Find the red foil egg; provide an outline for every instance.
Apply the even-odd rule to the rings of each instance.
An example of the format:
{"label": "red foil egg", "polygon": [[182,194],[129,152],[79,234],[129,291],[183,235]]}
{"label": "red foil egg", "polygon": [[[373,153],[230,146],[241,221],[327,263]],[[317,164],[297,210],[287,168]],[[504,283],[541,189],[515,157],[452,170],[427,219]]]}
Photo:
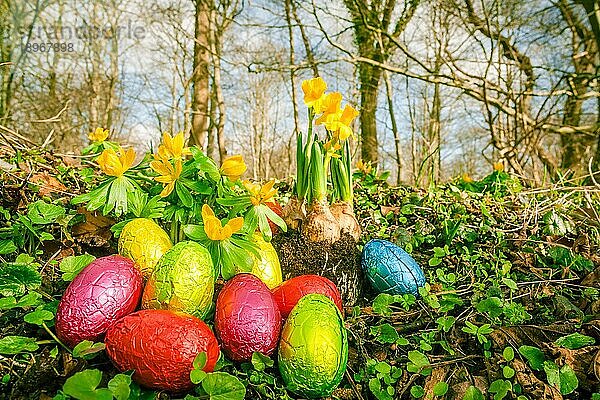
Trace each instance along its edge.
{"label": "red foil egg", "polygon": [[318,275],[302,275],[290,279],[273,289],[273,296],[277,304],[283,318],[286,318],[294,307],[302,297],[308,294],[322,294],[330,298],[343,314],[343,309],[341,297],[339,290],[333,282],[326,278]]}
{"label": "red foil egg", "polygon": [[194,359],[200,352],[206,352],[207,360],[203,370],[207,372],[212,372],[219,357],[219,348],[216,338],[208,326],[198,318],[181,312],[168,310],[142,310],[131,314],[122,319],[107,331],[105,343],[107,354],[119,371],[134,370],[133,379],[138,383],[148,388],[173,392],[189,391],[194,386],[190,379]]}
{"label": "red foil egg", "polygon": [[251,359],[253,352],[260,352],[266,355],[272,354],[277,347],[281,326],[281,316],[276,303],[268,287],[256,276],[249,274],[238,274],[228,281],[224,286],[217,299],[214,324],[216,333],[224,353],[231,359],[235,361],[247,361]]}
{"label": "red foil egg", "polygon": [[97,341],[102,339],[105,332],[118,320],[136,310],[141,297],[143,286],[142,275],[132,260],[118,255],[113,255],[96,259],[81,271],[68,286],[58,306],[55,327],[58,338],[68,346],[73,347],[83,340]]}

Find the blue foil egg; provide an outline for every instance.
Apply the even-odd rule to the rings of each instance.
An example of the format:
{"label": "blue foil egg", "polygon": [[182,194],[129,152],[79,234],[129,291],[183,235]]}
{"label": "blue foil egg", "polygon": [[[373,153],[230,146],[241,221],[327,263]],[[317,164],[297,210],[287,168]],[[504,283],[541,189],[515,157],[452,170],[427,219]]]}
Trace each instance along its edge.
{"label": "blue foil egg", "polygon": [[418,288],[424,286],[426,281],[423,271],[417,263],[408,253],[398,246],[386,240],[375,239],[368,242],[363,249],[361,265],[365,273],[375,290],[379,293],[385,293],[393,295],[408,294],[418,295]]}

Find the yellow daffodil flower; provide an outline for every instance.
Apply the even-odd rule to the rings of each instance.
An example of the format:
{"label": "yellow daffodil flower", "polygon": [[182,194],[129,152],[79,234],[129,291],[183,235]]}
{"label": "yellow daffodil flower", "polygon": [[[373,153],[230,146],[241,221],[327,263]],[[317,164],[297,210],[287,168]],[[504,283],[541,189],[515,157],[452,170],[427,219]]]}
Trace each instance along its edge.
{"label": "yellow daffodil flower", "polygon": [[262,186],[260,184],[254,183],[246,179],[243,183],[246,188],[251,194],[250,200],[254,206],[261,204],[271,201],[277,193],[277,189],[273,189],[275,182],[274,178]]}
{"label": "yellow daffodil flower", "polygon": [[302,81],[302,89],[304,93],[304,102],[307,107],[314,107],[319,101],[322,97],[327,88],[327,86],[323,79],[319,77],[306,80]]}
{"label": "yellow daffodil flower", "polygon": [[222,164],[220,169],[221,175],[229,178],[232,182],[238,180],[243,173],[248,169],[241,155],[235,155],[229,157],[224,160]]}
{"label": "yellow daffodil flower", "polygon": [[336,137],[335,137],[331,139],[331,140],[324,144],[324,149],[328,152],[334,157],[339,158],[339,154],[332,154],[341,149],[341,145]]}
{"label": "yellow daffodil flower", "polygon": [[504,165],[502,161],[498,161],[493,164],[493,167],[494,171],[500,172],[504,171]]}
{"label": "yellow daffodil flower", "polygon": [[89,140],[93,142],[102,142],[106,140],[108,138],[109,134],[109,130],[98,127],[94,132],[90,132],[88,135]]}
{"label": "yellow daffodil flower", "polygon": [[359,160],[356,165],[357,169],[367,175],[370,174],[372,170],[372,166],[370,161],[366,163],[365,163],[361,160]]}
{"label": "yellow daffodil flower", "polygon": [[350,105],[346,105],[343,110],[338,112],[339,113],[329,115],[324,123],[326,128],[333,133],[334,137],[337,137],[338,141],[343,141],[349,138],[350,136],[355,137],[351,127],[352,122],[360,113]]}
{"label": "yellow daffodil flower", "polygon": [[175,160],[175,166],[168,160],[164,159],[160,161],[154,161],[150,163],[151,168],[161,176],[153,178],[158,182],[162,183],[167,185],[163,189],[160,194],[161,197],[166,197],[171,194],[175,187],[176,182],[179,178],[181,174],[182,170],[182,160],[180,159]]}
{"label": "yellow daffodil flower", "polygon": [[229,220],[225,226],[223,226],[220,220],[215,216],[214,212],[209,205],[205,204],[202,207],[202,216],[204,224],[204,229],[207,236],[210,240],[219,241],[225,240],[231,237],[235,233],[242,229],[244,222],[243,217],[237,217]]}
{"label": "yellow daffodil flower", "polygon": [[173,137],[168,133],[165,132],[163,135],[163,143],[159,147],[157,152],[154,156],[155,160],[168,159],[166,160],[177,159],[182,159],[184,156],[192,154],[188,147],[184,147],[184,142],[185,140],[183,131],[179,133]]}
{"label": "yellow daffodil flower", "polygon": [[462,180],[466,183],[471,183],[473,182],[473,178],[467,173],[464,173],[462,176]]}
{"label": "yellow daffodil flower", "polygon": [[337,114],[339,114],[342,97],[341,93],[337,92],[333,92],[324,96],[318,103],[315,107],[315,114],[324,113],[314,122],[318,125],[326,122],[331,119],[336,117]]}
{"label": "yellow daffodil flower", "polygon": [[105,149],[98,158],[97,161],[101,169],[106,175],[120,177],[132,166],[136,156],[135,152],[132,148],[125,150],[120,146],[117,153],[112,149]]}

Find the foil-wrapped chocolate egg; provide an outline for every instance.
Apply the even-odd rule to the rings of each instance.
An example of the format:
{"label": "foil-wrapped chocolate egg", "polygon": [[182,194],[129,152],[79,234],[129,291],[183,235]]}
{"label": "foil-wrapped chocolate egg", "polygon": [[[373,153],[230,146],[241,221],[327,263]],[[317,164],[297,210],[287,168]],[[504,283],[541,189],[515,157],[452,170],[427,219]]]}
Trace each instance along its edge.
{"label": "foil-wrapped chocolate egg", "polygon": [[136,218],[126,224],[123,228],[120,235],[118,243],[118,250],[120,254],[133,260],[140,268],[145,280],[149,277],[156,264],[165,252],[173,246],[167,233],[158,225],[150,219],[144,218]]}
{"label": "foil-wrapped chocolate egg", "polygon": [[211,308],[214,290],[215,272],[210,254],[206,248],[196,242],[188,241],[183,241],[178,243],[166,252],[159,260],[145,286],[142,298],[142,308],[149,309],[168,309],[185,312],[203,319]]}
{"label": "foil-wrapped chocolate egg", "polygon": [[418,288],[424,286],[426,281],[423,271],[413,258],[400,247],[386,240],[375,239],[368,242],[363,249],[362,258],[362,267],[373,287],[378,292],[394,295],[409,294],[418,295]]}
{"label": "foil-wrapped chocolate egg", "polygon": [[266,355],[272,354],[276,348],[281,328],[281,316],[276,303],[268,287],[259,279],[255,276],[250,274],[238,274],[228,281],[221,290],[217,299],[214,323],[215,331],[225,354],[234,361],[247,361],[251,359],[253,352],[260,352]]}
{"label": "foil-wrapped chocolate egg", "polygon": [[273,295],[283,318],[287,317],[293,308],[304,295],[316,293],[322,294],[330,298],[343,313],[342,301],[340,293],[335,284],[327,278],[317,275],[302,275],[290,279],[284,282],[273,290]]}
{"label": "foil-wrapped chocolate egg", "polygon": [[281,284],[283,280],[280,262],[276,251],[271,243],[265,241],[260,233],[255,233],[253,236],[253,241],[258,245],[259,251],[260,259],[253,255],[252,256],[254,262],[251,273],[259,278],[271,289]]}
{"label": "foil-wrapped chocolate egg", "polygon": [[124,316],[134,311],[139,303],[142,292],[142,276],[132,260],[118,255],[113,255],[96,259],[81,271],[68,286],[58,306],[55,327],[58,338],[68,346],[73,347],[83,340],[97,341],[102,339],[107,329]]}
{"label": "foil-wrapped chocolate egg", "polygon": [[347,365],[348,351],[347,335],[342,316],[338,308],[331,299],[321,294],[308,294],[300,299],[289,315],[282,330],[278,353],[279,360],[278,364],[281,375],[288,389],[306,398],[328,397],[342,380]]}
{"label": "foil-wrapped chocolate egg", "polygon": [[193,360],[200,352],[206,352],[207,360],[203,370],[207,372],[212,372],[219,357],[219,348],[216,338],[210,329],[202,320],[184,313],[168,310],[140,310],[125,317],[108,330],[105,341],[107,354],[119,371],[134,370],[133,379],[138,383],[148,388],[173,392],[181,392],[189,390],[194,386],[190,379],[190,373],[193,368]]}

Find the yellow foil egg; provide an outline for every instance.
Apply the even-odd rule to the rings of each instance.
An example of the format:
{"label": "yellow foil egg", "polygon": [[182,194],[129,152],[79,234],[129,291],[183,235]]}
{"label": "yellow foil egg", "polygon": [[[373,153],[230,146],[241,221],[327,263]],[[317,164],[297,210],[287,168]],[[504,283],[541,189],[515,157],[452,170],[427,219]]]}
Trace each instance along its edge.
{"label": "yellow foil egg", "polygon": [[145,279],[149,277],[155,266],[164,253],[172,247],[171,241],[167,233],[158,225],[154,221],[144,218],[137,218],[127,223],[124,227],[119,238],[118,245],[118,250],[121,255],[129,258],[135,262],[140,269]]}
{"label": "yellow foil egg", "polygon": [[271,290],[283,282],[281,267],[277,253],[271,243],[265,241],[260,233],[254,233],[253,238],[254,242],[258,245],[261,258],[259,259],[253,255],[254,263],[251,273],[263,281]]}
{"label": "yellow foil egg", "polygon": [[203,319],[211,309],[214,290],[215,272],[210,254],[206,248],[196,242],[184,241],[178,243],[167,251],[159,261],[146,284],[142,298],[142,309],[166,309],[188,313]]}

